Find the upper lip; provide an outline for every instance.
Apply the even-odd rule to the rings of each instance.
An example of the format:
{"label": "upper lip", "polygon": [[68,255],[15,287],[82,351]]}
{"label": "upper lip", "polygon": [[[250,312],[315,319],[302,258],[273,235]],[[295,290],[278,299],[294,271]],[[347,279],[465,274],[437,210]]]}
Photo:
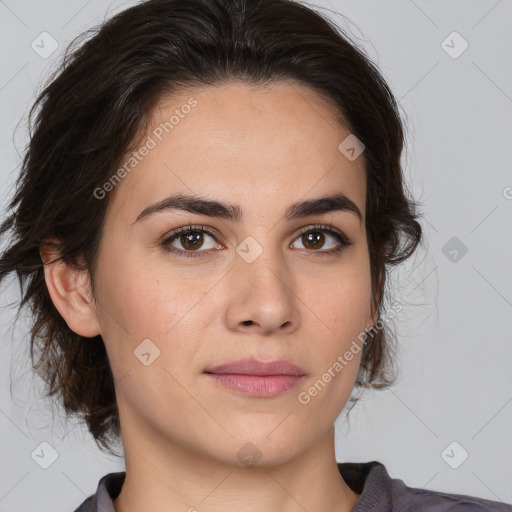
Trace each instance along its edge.
{"label": "upper lip", "polygon": [[205,373],[224,374],[263,375],[261,376],[278,375],[282,375],[303,376],[307,374],[304,370],[289,362],[284,360],[280,360],[265,362],[251,358],[233,361],[215,366],[206,370]]}

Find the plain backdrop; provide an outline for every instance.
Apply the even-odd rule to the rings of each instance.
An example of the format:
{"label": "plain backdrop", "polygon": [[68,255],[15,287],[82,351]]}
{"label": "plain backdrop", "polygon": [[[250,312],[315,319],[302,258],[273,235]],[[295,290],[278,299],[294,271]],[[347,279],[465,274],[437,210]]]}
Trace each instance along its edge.
{"label": "plain backdrop", "polygon": [[[394,321],[399,349],[399,379],[391,389],[367,393],[350,414],[348,424],[343,412],[336,424],[336,453],[338,461],[382,461],[393,478],[400,478],[410,486],[512,502],[512,338],[510,323],[512,312],[512,169],[509,157],[512,137],[512,75],[510,55],[512,48],[512,2],[508,0],[392,0],[318,0],[309,4],[323,9],[362,46],[379,67],[399,101],[407,130],[407,149],[403,156],[405,174],[413,195],[422,202],[425,245],[412,260],[391,275],[393,298],[404,306]],[[14,309],[4,307],[20,298],[14,276],[1,289],[0,428],[0,511],[72,512],[92,492],[103,474],[124,469],[124,461],[100,453],[84,426],[52,416],[38,379],[32,376],[27,352],[29,319],[25,315],[14,325]],[[133,3],[116,1],[86,0],[1,0],[0,9],[1,68],[0,73],[1,144],[0,194],[3,212],[10,197],[27,140],[26,115],[43,80],[57,65],[65,47],[76,35]],[[46,442],[55,450],[56,460],[45,470],[34,460]],[[34,50],[32,43],[41,39],[58,46],[50,56]]]}

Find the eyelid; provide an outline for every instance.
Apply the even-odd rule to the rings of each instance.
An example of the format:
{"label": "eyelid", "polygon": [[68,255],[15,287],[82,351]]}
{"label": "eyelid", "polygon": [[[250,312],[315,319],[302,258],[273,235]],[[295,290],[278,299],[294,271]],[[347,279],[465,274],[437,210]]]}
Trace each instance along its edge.
{"label": "eyelid", "polygon": [[170,231],[163,236],[163,240],[164,242],[171,238],[175,237],[180,234],[184,232],[195,231],[200,231],[198,232],[204,231],[211,235],[211,236],[215,238],[218,236],[216,231],[211,228],[207,226],[201,225],[188,225],[178,228],[174,229]]}
{"label": "eyelid", "polygon": [[[187,225],[170,231],[163,236],[163,242],[183,232],[194,231],[205,231],[217,240],[218,236],[217,231],[204,225]],[[305,233],[316,229],[321,230],[331,231],[338,234],[348,242],[350,242],[349,238],[332,224],[312,224],[314,225],[309,225],[302,228],[294,235],[294,240]]]}
{"label": "eyelid", "polygon": [[[211,250],[186,251],[174,248],[170,249],[165,248],[170,244],[171,240],[176,238],[182,233],[186,233],[190,231],[205,232],[211,236],[219,243],[217,232],[212,228],[202,225],[189,225],[191,224],[172,230],[164,235],[163,240],[159,243],[166,251],[180,256],[189,257],[195,257],[195,255],[208,254]],[[345,235],[342,231],[330,224],[311,224],[300,229],[294,236],[292,242],[298,239],[305,233],[313,231],[324,231],[328,232],[335,237],[340,245],[335,249],[328,250],[306,251],[320,255],[329,255],[340,251],[355,243]]]}
{"label": "eyelid", "polygon": [[[163,236],[159,242],[159,245],[165,249],[170,242],[178,238],[181,234],[191,232],[205,232],[211,236],[216,242],[221,243],[218,239],[220,237],[214,229],[207,226],[201,225],[190,225],[190,224],[172,230],[168,232]],[[204,253],[208,251],[185,251],[172,248],[174,249],[166,249],[168,252],[175,253],[186,253],[190,254],[195,253]]]}
{"label": "eyelid", "polygon": [[353,243],[342,231],[337,228],[332,224],[313,224],[315,225],[310,225],[303,228],[295,235],[295,239],[299,237],[305,233],[312,231],[318,230],[323,231],[327,231],[339,235],[348,245]]}

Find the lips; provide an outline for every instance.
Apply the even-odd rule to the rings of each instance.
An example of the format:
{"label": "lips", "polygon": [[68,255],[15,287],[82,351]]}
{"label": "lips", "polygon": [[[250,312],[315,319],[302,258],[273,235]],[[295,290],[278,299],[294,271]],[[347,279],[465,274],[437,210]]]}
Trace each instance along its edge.
{"label": "lips", "polygon": [[263,376],[277,376],[281,375],[294,376],[302,376],[306,375],[305,370],[285,360],[281,360],[265,362],[252,358],[229,362],[205,370],[205,373],[212,374],[248,375]]}
{"label": "lips", "polygon": [[299,385],[306,377],[306,372],[301,368],[285,360],[266,362],[250,358],[218,365],[204,371],[207,377],[225,389],[240,395],[257,398],[269,398],[276,397]]}

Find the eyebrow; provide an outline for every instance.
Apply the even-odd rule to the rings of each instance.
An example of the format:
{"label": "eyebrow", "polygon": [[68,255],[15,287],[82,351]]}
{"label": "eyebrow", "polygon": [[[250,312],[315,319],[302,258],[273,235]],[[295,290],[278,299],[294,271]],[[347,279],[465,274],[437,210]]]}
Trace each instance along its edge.
{"label": "eyebrow", "polygon": [[[239,205],[221,202],[198,196],[183,194],[175,194],[163,200],[144,209],[137,217],[133,224],[158,212],[170,210],[182,210],[187,212],[225,219],[235,222],[242,222],[245,218],[245,213]],[[357,216],[361,223],[363,219],[362,214],[359,208],[352,200],[342,193],[338,192],[327,196],[307,200],[290,205],[285,212],[284,219],[289,220],[298,219],[312,215],[319,215],[339,211],[351,212]]]}

